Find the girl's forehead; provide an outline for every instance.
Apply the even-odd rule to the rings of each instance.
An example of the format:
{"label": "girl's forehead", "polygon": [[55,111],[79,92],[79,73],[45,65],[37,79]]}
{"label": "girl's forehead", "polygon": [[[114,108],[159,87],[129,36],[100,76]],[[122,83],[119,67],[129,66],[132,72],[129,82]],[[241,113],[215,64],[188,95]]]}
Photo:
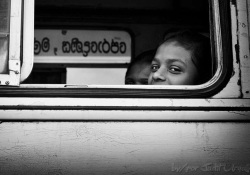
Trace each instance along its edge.
{"label": "girl's forehead", "polygon": [[166,41],[160,45],[160,48],[164,48],[168,47],[177,48],[183,49],[187,51],[189,50],[186,50],[184,46],[181,45],[183,44],[181,44],[177,41]]}
{"label": "girl's forehead", "polygon": [[177,42],[172,42],[168,43],[165,43],[161,45],[158,49],[156,54],[155,59],[181,59],[189,61],[190,60],[191,62],[191,52],[187,50],[183,47],[177,44],[175,43]]}

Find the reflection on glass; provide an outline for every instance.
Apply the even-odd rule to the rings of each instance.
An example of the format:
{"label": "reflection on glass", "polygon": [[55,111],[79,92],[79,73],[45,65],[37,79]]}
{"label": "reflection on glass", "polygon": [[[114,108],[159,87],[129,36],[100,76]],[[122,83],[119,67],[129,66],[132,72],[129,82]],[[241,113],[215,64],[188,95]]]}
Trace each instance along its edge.
{"label": "reflection on glass", "polygon": [[9,19],[10,21],[9,17],[10,19],[9,15],[10,5],[10,0],[0,0],[0,20],[1,18],[0,23],[0,33],[9,33]]}
{"label": "reflection on glass", "polygon": [[9,37],[9,33],[10,13],[10,0],[0,0],[0,73],[2,74],[6,74],[8,71],[8,47]]}
{"label": "reflection on glass", "polygon": [[0,37],[0,73],[3,74],[7,73],[8,63],[8,38],[6,37]]}

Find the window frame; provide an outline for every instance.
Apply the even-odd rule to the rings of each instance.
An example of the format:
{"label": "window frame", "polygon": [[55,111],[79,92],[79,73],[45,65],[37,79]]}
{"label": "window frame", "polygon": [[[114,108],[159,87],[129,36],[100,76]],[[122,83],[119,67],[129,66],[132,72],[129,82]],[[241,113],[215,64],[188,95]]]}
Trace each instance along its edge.
{"label": "window frame", "polygon": [[34,45],[34,6],[34,0],[24,0],[23,13],[23,18],[26,20],[23,20],[23,35],[22,39],[23,39],[22,43],[23,53],[22,57],[23,57],[21,69],[21,73],[20,82],[23,82],[30,74],[32,70],[34,62],[34,55],[33,51]]}
{"label": "window frame", "polygon": [[212,53],[213,51],[217,65],[217,71],[211,80],[206,83],[201,85],[183,86],[177,86],[173,85],[169,86],[156,86],[152,85],[148,86],[142,85],[102,85],[27,85],[23,84],[18,88],[14,88],[10,89],[6,88],[1,89],[0,96],[9,96],[32,97],[34,96],[39,97],[79,97],[106,98],[155,98],[205,98],[213,96],[222,90],[227,84],[231,76],[232,68],[232,59],[231,36],[230,13],[230,4],[228,1],[220,0],[209,0],[210,4],[210,26],[211,42],[213,46]]}
{"label": "window frame", "polygon": [[9,23],[10,21],[9,34],[9,46],[8,65],[8,74],[0,74],[0,85],[5,86],[18,86],[20,82],[20,60],[21,32],[21,22],[22,10],[21,12],[22,6],[22,1],[18,0],[11,0],[10,5],[10,18]]}

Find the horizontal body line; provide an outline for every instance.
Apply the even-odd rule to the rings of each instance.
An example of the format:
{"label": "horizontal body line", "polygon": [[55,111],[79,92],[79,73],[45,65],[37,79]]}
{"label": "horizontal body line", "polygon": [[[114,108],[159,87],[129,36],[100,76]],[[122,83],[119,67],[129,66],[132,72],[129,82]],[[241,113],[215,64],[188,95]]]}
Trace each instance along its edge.
{"label": "horizontal body line", "polygon": [[250,111],[249,107],[231,107],[225,106],[227,107],[217,106],[219,107],[211,106],[213,107],[205,106],[196,106],[192,107],[176,106],[150,106],[152,107],[146,106],[98,106],[0,106],[0,110],[14,110],[12,109],[21,110],[130,110],[134,111],[134,110],[138,111],[142,110],[147,111],[157,111],[161,110],[172,111]]}

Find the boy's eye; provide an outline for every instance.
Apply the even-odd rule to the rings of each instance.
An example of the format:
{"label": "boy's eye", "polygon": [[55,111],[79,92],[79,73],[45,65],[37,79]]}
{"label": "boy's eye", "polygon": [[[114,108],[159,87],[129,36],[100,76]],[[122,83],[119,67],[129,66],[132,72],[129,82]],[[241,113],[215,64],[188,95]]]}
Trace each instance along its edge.
{"label": "boy's eye", "polygon": [[136,84],[131,80],[125,80],[125,84],[127,85],[131,85]]}
{"label": "boy's eye", "polygon": [[151,67],[151,71],[154,72],[156,72],[159,68],[160,67],[156,64],[153,64]]}
{"label": "boy's eye", "polygon": [[133,85],[135,83],[131,82],[127,82],[124,84],[129,85]]}
{"label": "boy's eye", "polygon": [[169,69],[170,72],[174,74],[178,74],[182,72],[181,68],[180,68],[176,66],[171,66]]}
{"label": "boy's eye", "polygon": [[144,79],[139,82],[143,85],[148,85],[148,79]]}

